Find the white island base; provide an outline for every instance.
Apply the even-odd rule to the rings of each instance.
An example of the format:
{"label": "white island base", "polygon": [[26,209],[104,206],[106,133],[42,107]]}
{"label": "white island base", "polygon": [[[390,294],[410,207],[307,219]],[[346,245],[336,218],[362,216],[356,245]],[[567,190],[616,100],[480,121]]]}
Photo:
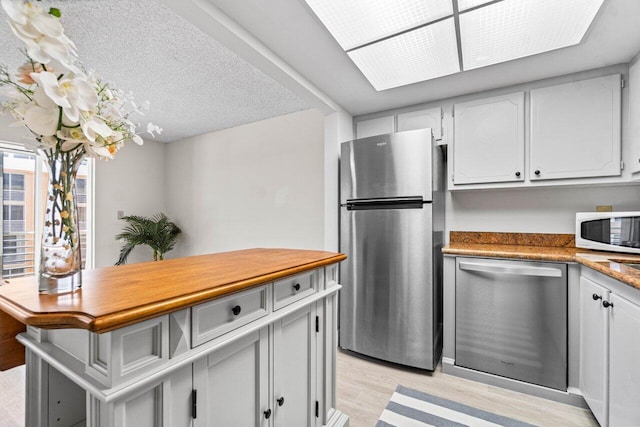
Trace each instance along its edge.
{"label": "white island base", "polygon": [[26,347],[27,383],[26,426],[155,427],[211,426],[242,427],[247,426],[318,427],[322,426],[341,427],[349,425],[349,417],[335,409],[336,394],[335,389],[337,334],[337,263],[262,284],[190,307],[99,334],[83,329],[42,329],[31,326],[18,339]]}

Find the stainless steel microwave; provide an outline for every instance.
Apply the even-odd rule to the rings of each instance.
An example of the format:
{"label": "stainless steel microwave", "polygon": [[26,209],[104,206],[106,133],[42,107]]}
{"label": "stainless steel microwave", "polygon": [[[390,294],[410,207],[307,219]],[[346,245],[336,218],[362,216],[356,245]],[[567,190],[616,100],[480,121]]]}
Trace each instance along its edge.
{"label": "stainless steel microwave", "polygon": [[576,247],[607,251],[611,251],[631,253],[640,253],[640,212],[586,212],[582,213],[576,213],[576,235],[575,239]]}

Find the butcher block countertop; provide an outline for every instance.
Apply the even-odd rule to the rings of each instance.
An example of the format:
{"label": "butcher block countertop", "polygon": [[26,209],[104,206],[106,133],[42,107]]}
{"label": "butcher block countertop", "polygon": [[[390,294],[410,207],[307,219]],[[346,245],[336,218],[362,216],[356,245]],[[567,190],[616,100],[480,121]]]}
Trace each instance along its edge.
{"label": "butcher block countertop", "polygon": [[71,293],[56,295],[39,294],[37,277],[5,280],[0,289],[0,309],[23,324],[47,329],[58,328],[80,328],[99,333],[105,332],[188,307],[219,297],[287,276],[338,262],[346,258],[344,254],[320,251],[281,249],[251,249],[238,251],[103,268],[83,271],[83,284],[81,289]]}
{"label": "butcher block countertop", "polygon": [[575,247],[575,238],[573,234],[514,233],[480,232],[463,232],[451,231],[450,236],[450,243],[443,248],[443,254],[453,256],[470,256],[529,260],[534,261],[577,262],[636,288],[640,289],[640,270],[627,266],[623,262],[640,262],[640,256],[621,253],[594,251]]}

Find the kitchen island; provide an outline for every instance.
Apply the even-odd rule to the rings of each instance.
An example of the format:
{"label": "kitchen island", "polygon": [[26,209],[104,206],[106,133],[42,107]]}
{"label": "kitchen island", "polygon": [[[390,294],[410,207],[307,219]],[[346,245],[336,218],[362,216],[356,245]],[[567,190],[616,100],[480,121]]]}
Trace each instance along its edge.
{"label": "kitchen island", "polygon": [[28,330],[17,338],[26,348],[27,381],[26,426],[159,426],[241,425],[246,426],[348,426],[348,417],[335,409],[335,368],[337,291],[337,263],[346,257],[342,254],[318,251],[275,249],[252,249],[239,251],[83,271],[83,288],[73,293],[57,295],[38,295],[36,278],[15,279],[0,287],[0,309],[26,325]]}

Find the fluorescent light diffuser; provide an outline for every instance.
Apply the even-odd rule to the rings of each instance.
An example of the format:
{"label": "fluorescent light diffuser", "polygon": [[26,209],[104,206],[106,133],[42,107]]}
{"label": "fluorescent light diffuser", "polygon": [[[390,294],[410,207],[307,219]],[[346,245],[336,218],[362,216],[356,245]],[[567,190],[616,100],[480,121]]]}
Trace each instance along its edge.
{"label": "fluorescent light diffuser", "polygon": [[477,6],[491,2],[492,0],[458,0],[458,10],[461,12]]}
{"label": "fluorescent light diffuser", "polygon": [[380,39],[453,14],[452,0],[400,0],[306,0],[307,3],[344,50],[349,50]]}
{"label": "fluorescent light diffuser", "polygon": [[460,27],[463,63],[464,70],[473,69],[577,44],[581,41],[604,0],[505,0],[460,15]]}
{"label": "fluorescent light diffuser", "polygon": [[453,17],[442,21],[348,52],[350,57],[374,87],[378,91],[443,76],[460,71],[457,52],[455,29]]}

